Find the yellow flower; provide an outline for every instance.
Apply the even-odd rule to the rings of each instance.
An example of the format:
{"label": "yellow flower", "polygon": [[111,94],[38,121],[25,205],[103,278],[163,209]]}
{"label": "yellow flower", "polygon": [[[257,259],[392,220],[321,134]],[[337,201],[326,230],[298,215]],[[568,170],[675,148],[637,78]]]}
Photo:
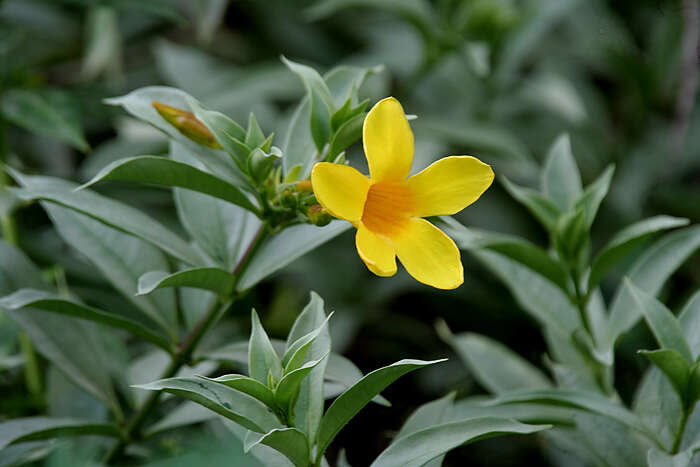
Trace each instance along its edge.
{"label": "yellow flower", "polygon": [[380,276],[392,276],[397,272],[396,259],[397,255],[408,273],[421,282],[440,289],[453,289],[463,284],[463,269],[458,248],[449,237],[423,217],[455,214],[474,202],[492,183],[494,176],[490,166],[471,156],[451,156],[440,159],[419,173],[409,177],[414,151],[413,134],[400,103],[393,96],[379,101],[369,112],[363,124],[363,143],[370,173],[369,179],[355,169],[345,165],[322,162],[315,165],[312,172],[312,186],[318,202],[333,216],[350,222],[357,228],[356,239],[357,251],[369,270]]}

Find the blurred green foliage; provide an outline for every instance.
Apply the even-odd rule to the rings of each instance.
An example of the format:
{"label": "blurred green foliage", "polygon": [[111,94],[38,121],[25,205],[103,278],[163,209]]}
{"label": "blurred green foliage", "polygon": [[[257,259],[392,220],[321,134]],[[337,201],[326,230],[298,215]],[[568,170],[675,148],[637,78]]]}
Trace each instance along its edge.
{"label": "blurred green foliage", "polygon": [[[700,220],[700,113],[679,114],[677,100],[689,75],[683,67],[684,9],[681,0],[314,0],[227,1],[223,0],[5,0],[0,3],[0,160],[20,170],[86,182],[108,163],[127,157],[168,152],[166,137],[102,101],[146,85],[164,84],[181,88],[208,107],[244,124],[253,111],[264,132],[282,136],[305,89],[279,59],[280,54],[323,70],[342,64],[385,68],[369,77],[360,95],[374,101],[389,94],[398,97],[409,114],[415,114],[416,167],[423,167],[442,154],[472,154],[492,165],[498,177],[534,187],[552,140],[567,131],[585,187],[610,164],[617,166],[607,198],[592,229],[591,250],[596,253],[612,233],[633,222],[659,213]],[[455,332],[469,331],[492,336],[541,368],[545,345],[534,321],[522,312],[494,275],[465,253],[465,284],[455,292],[436,292],[413,281],[403,272],[388,280],[371,276],[353,250],[351,236],[346,234],[295,262],[253,291],[212,335],[210,344],[238,340],[247,333],[240,319],[254,304],[272,336],[285,336],[310,289],[317,290],[336,313],[332,330],[335,351],[346,354],[363,369],[376,368],[407,355],[431,360],[451,352],[434,331],[435,319],[444,318]],[[47,281],[69,289],[87,304],[133,312],[133,305],[113,289],[81,252],[65,244],[37,204],[8,215],[22,203],[5,190],[0,193],[4,240],[16,238],[21,248],[40,266]],[[398,382],[386,394],[395,406],[391,409],[376,407],[358,417],[338,438],[352,465],[366,465],[389,443],[391,433],[417,405],[457,388],[460,396],[485,392],[453,359]],[[19,347],[20,331],[6,316],[0,314],[0,419],[46,413],[102,420],[108,415],[96,400],[39,359],[41,391],[28,395]],[[457,217],[465,225],[521,236],[547,247],[547,233],[496,183],[478,203]],[[171,463],[189,465],[206,455],[239,456],[242,448],[218,424],[210,423],[154,438],[154,449]],[[512,465],[512,459],[529,459],[538,465],[556,464],[559,455],[529,439],[503,438],[457,450],[447,456],[445,465]],[[144,210],[173,230],[181,229],[169,192],[151,187],[107,184],[98,191]],[[634,351],[653,347],[650,333],[638,325],[622,340],[615,369],[621,398],[627,402],[648,361]],[[659,294],[672,309],[685,302],[700,277],[698,260],[686,263]],[[91,460],[92,452],[78,446],[58,448],[45,465],[77,465],[75,459]],[[105,350],[112,366],[123,366],[141,351],[112,342]],[[600,284],[606,299],[644,245],[639,245],[629,261]],[[43,454],[56,443],[36,442],[15,450],[17,459]],[[363,165],[359,143],[346,154],[355,166]],[[218,439],[215,446],[198,440],[200,436]],[[679,97],[695,103],[695,95]]]}

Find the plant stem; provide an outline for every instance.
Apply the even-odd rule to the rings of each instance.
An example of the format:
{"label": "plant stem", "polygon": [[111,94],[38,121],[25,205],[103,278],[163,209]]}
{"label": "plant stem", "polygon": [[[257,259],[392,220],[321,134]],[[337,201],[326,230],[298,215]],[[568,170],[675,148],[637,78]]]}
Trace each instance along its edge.
{"label": "plant stem", "polygon": [[678,430],[675,436],[674,443],[670,452],[671,456],[677,454],[679,450],[689,416],[692,412],[694,407],[694,403],[692,407],[685,407]]}
{"label": "plant stem", "polygon": [[[201,340],[208,331],[231,305],[238,296],[234,296],[222,305],[218,299],[213,302],[205,314],[190,332],[178,348],[169,365],[159,379],[165,379],[175,376],[182,367],[189,362]],[[133,416],[123,430],[122,438],[114,444],[104,457],[103,463],[106,464],[120,456],[127,444],[134,439],[138,439],[139,432],[145,421],[157,404],[161,391],[151,393],[144,403]],[[236,266],[233,272],[234,277],[234,283],[236,283],[247,267],[255,253],[268,235],[268,224],[263,223]]]}

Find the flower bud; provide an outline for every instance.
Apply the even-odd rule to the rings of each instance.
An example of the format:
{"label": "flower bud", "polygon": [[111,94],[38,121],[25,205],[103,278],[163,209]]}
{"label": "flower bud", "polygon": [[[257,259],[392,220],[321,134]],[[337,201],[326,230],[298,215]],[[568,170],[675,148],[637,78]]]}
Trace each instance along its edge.
{"label": "flower bud", "polygon": [[330,223],[333,217],[319,204],[314,204],[309,208],[307,212],[307,216],[312,224],[317,226],[322,227]]}
{"label": "flower bud", "polygon": [[153,101],[152,105],[163,119],[164,119],[174,127],[182,134],[193,141],[199,144],[216,149],[223,149],[217,141],[209,129],[191,112],[187,111],[163,104],[159,102]]}
{"label": "flower bud", "polygon": [[296,186],[296,190],[302,192],[313,192],[313,190],[312,185],[310,180],[301,180],[299,181],[298,181]]}
{"label": "flower bud", "polygon": [[291,209],[296,209],[297,205],[297,198],[293,192],[288,189],[282,191],[280,198],[280,202],[283,207]]}

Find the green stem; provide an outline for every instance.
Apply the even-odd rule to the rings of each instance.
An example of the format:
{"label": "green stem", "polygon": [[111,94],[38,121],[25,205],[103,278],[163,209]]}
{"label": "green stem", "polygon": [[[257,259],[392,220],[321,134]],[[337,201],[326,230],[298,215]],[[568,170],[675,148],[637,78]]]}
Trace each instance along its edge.
{"label": "green stem", "polygon": [[[201,340],[205,335],[235,300],[236,295],[224,304],[220,304],[219,300],[215,300],[204,315],[190,332],[179,347],[168,366],[159,379],[165,379],[175,376],[182,367],[189,362]],[[121,439],[114,444],[104,457],[103,463],[107,464],[121,455],[128,443],[140,436],[140,430],[149,415],[157,405],[161,391],[151,393],[144,403],[133,416],[124,428]],[[268,235],[268,224],[263,223],[233,271],[235,284],[247,267],[258,249]]]}
{"label": "green stem", "polygon": [[39,368],[38,362],[30,337],[24,332],[20,332],[18,337],[21,351],[24,361],[24,368],[25,382],[29,393],[35,396],[39,396],[41,393],[41,375]]}
{"label": "green stem", "polygon": [[674,455],[678,453],[689,416],[692,411],[692,407],[689,407],[684,411],[679,428],[675,436],[674,443],[670,452],[671,455]]}

